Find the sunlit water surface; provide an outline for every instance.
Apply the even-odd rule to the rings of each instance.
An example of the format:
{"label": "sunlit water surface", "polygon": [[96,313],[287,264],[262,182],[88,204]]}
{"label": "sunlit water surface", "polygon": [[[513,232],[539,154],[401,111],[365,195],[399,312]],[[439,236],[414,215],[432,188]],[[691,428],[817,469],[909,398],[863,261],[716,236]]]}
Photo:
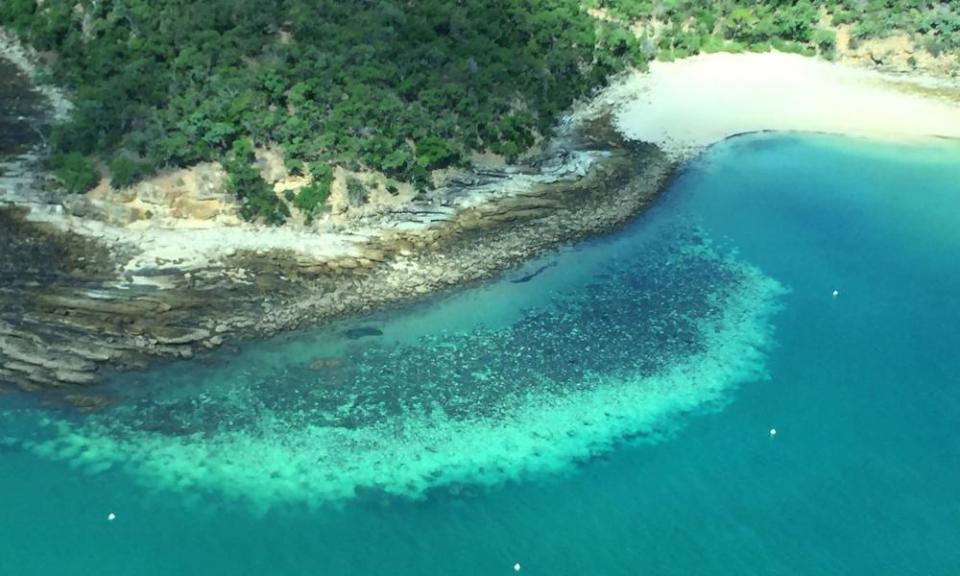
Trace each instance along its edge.
{"label": "sunlit water surface", "polygon": [[0,574],[398,574],[509,574],[519,562],[524,574],[955,574],[960,562],[960,377],[960,146],[950,142],[895,144],[822,136],[752,135],[722,143],[688,166],[654,208],[622,232],[550,254],[491,283],[391,313],[221,352],[209,358],[112,379],[118,406],[88,417],[35,406],[21,397],[0,397]]}

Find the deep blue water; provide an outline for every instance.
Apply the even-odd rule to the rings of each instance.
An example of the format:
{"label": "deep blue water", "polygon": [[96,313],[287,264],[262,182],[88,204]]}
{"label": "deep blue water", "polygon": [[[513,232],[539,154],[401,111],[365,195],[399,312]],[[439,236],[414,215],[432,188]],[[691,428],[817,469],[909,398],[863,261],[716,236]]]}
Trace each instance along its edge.
{"label": "deep blue water", "polygon": [[[119,378],[113,385],[134,405],[100,414],[97,429],[125,442],[70,451],[55,440],[88,433],[90,424],[59,412],[19,408],[24,399],[5,397],[0,458],[0,575],[117,574],[510,574],[518,561],[524,574],[754,574],[951,575],[960,572],[960,301],[960,144],[942,141],[900,144],[814,135],[752,135],[722,143],[689,165],[653,209],[624,231],[546,256],[528,269],[556,262],[529,282],[515,283],[522,270],[493,283],[392,314],[346,325],[377,325],[384,335],[349,341],[339,327],[251,345],[240,352]],[[357,498],[318,497],[310,488],[328,481],[288,464],[314,448],[300,430],[322,416],[332,425],[363,429],[367,420],[438,422],[430,407],[450,417],[435,426],[474,422],[493,431],[472,435],[469,425],[455,430],[474,444],[429,438],[430,459],[464,471],[454,479],[436,475],[404,492],[385,481],[379,490],[353,478],[328,480],[334,487],[358,485]],[[668,392],[684,399],[654,411],[587,405],[598,390],[621,399],[685,358],[712,358],[734,369],[689,370],[693,384],[670,381]],[[189,448],[160,469],[150,468],[160,452],[142,429],[165,418],[178,424],[158,437]],[[375,456],[417,455],[419,437],[397,425],[396,432],[411,452],[389,451],[385,434],[357,451]],[[702,340],[694,328],[705,322],[728,342],[739,343],[738,328],[756,330],[755,337],[730,353]],[[556,396],[544,409],[569,410],[579,417],[533,423],[523,406]],[[331,353],[350,363],[321,382],[304,364]],[[713,323],[729,304],[745,304],[744,321],[720,330]],[[472,450],[488,459],[470,466],[472,454],[447,455],[450,446]],[[543,446],[523,435],[538,427],[548,437]],[[311,486],[278,484],[290,472]],[[223,453],[229,450],[245,474],[227,467]],[[182,461],[204,473],[168,472]],[[221,410],[190,403],[203,393]],[[408,463],[387,461],[381,470],[409,470]],[[517,362],[545,378],[527,381]],[[738,358],[752,350],[760,356],[740,367]],[[660,322],[666,332],[644,332],[641,326]],[[728,383],[710,394],[701,391],[714,380]],[[245,443],[225,442],[237,427]],[[316,460],[329,468],[335,460],[325,452]],[[415,475],[396,474],[398,486]],[[786,291],[767,289],[775,279]]]}

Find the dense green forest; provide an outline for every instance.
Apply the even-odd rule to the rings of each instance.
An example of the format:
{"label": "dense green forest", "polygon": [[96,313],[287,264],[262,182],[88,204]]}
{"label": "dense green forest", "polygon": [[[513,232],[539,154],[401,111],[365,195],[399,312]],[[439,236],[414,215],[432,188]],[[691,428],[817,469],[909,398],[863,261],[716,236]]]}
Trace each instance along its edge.
{"label": "dense green forest", "polygon": [[[472,151],[492,151],[513,160],[550,132],[562,111],[626,67],[642,68],[653,58],[674,58],[704,51],[778,48],[830,56],[835,39],[831,31],[817,27],[824,4],[838,21],[855,23],[857,34],[867,38],[900,28],[921,35],[935,49],[955,49],[960,41],[960,1],[938,2],[856,0],[817,2],[807,0],[697,1],[589,0],[405,0],[2,0],[0,22],[48,57],[54,81],[70,89],[76,107],[72,119],[51,134],[52,166],[71,192],[84,192],[97,182],[94,160],[109,168],[115,186],[126,186],[159,169],[210,160],[221,161],[230,173],[230,187],[242,201],[244,217],[278,223],[289,215],[288,201],[310,215],[321,208],[329,192],[335,166],[383,171],[390,178],[428,189],[433,169],[462,165]],[[255,145],[279,144],[291,172],[312,175],[312,184],[291,198],[279,199],[251,165]],[[643,19],[666,23],[656,39],[629,32],[630,23]],[[587,8],[602,9],[608,17],[590,17]]]}
{"label": "dense green forest", "polygon": [[656,38],[642,38],[650,52],[663,59],[684,57],[706,51],[766,50],[770,48],[813,55],[818,53],[831,58],[836,42],[835,32],[820,26],[823,12],[828,16],[832,25],[851,24],[854,41],[884,36],[896,32],[909,32],[920,45],[935,55],[945,51],[960,49],[960,1],[885,0],[723,0],[706,2],[694,0],[591,0],[586,5],[605,10],[611,18],[623,22],[656,21],[664,25]]}

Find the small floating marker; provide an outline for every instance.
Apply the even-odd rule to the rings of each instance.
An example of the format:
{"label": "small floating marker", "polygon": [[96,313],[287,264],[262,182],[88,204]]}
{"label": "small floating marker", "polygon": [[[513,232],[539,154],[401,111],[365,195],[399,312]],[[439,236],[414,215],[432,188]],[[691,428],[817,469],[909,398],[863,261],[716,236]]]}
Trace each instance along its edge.
{"label": "small floating marker", "polygon": [[832,295],[835,299],[836,298],[838,297],[840,293],[837,289],[833,290]]}
{"label": "small floating marker", "polygon": [[520,563],[515,563],[513,566],[513,568],[515,572],[519,572],[521,569],[521,567]]}
{"label": "small floating marker", "polygon": [[777,431],[775,428],[771,428],[769,431],[769,433],[771,437],[775,437],[777,433]]}
{"label": "small floating marker", "polygon": [[107,520],[112,522],[113,521],[116,519],[116,515],[112,512],[107,515]]}

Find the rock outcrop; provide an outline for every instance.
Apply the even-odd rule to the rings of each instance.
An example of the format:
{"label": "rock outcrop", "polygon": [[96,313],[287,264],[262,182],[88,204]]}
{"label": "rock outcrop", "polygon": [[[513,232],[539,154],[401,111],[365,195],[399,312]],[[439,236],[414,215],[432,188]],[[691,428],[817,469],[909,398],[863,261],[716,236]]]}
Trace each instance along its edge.
{"label": "rock outcrop", "polygon": [[[74,400],[63,400],[84,410],[95,409],[106,401],[75,389],[97,383],[110,371],[141,368],[156,360],[185,359],[238,339],[269,335],[343,315],[367,311],[488,277],[551,247],[619,226],[650,202],[672,172],[672,164],[656,148],[609,141],[609,134],[587,129],[525,167],[502,167],[455,175],[428,197],[356,212],[330,238],[349,239],[343,249],[310,253],[274,239],[250,248],[223,249],[219,259],[185,261],[185,255],[132,260],[125,252],[142,250],[142,246],[114,243],[103,234],[79,235],[26,219],[22,210],[0,210],[0,272],[9,280],[0,287],[0,384],[30,391],[64,389]],[[153,202],[164,205],[189,207],[222,200],[204,198],[205,187],[221,177],[215,167],[183,177],[181,190],[173,201],[148,185],[133,189],[120,198],[92,195],[93,214],[105,214],[97,202],[138,209]],[[337,369],[336,359],[317,359],[315,370]],[[365,328],[354,337],[375,336],[375,329]],[[293,238],[311,238],[306,230]]]}

